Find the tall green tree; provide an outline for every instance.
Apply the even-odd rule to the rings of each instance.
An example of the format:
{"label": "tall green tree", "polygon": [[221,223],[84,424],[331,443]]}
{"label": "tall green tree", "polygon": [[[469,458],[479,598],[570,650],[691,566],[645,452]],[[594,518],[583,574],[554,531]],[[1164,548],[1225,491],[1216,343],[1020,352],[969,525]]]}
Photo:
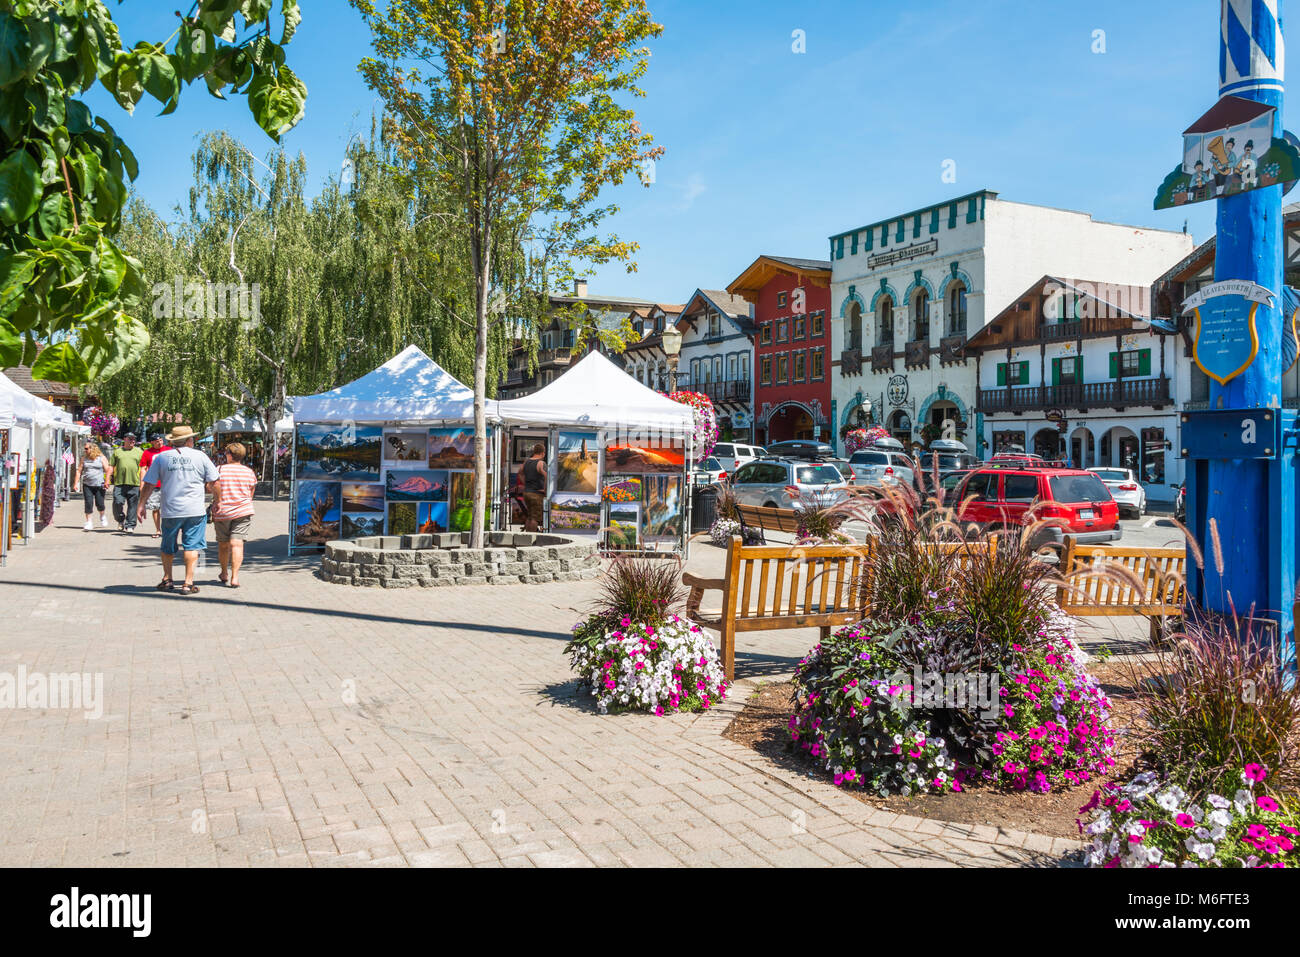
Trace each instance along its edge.
{"label": "tall green tree", "polygon": [[195,0],[169,39],[123,48],[116,25],[103,0],[0,0],[0,367],[32,363],[34,377],[80,384],[110,377],[143,353],[149,339],[142,315],[147,301],[139,264],[116,243],[128,186],[138,173],[136,157],[104,118],[95,116],[81,98],[98,82],[130,113],[146,93],[172,113],[184,87],[202,77],[211,95],[242,94],[260,127],[276,140],[299,121],[305,109],[306,87],[285,63],[284,50],[301,22],[298,0],[281,0],[279,17],[273,17],[273,0]]}
{"label": "tall green tree", "polygon": [[487,493],[485,400],[488,387],[488,355],[494,327],[513,329],[526,299],[545,292],[548,276],[568,282],[576,262],[598,263],[629,259],[637,245],[597,233],[598,227],[617,207],[598,204],[602,188],[619,183],[661,154],[622,99],[644,95],[638,84],[650,57],[644,42],[662,32],[640,0],[350,0],[370,25],[375,56],[361,61],[361,73],[399,121],[398,146],[414,167],[456,199],[455,218],[467,238],[474,291],[475,360],[473,374],[476,443],[472,542],[481,547]]}

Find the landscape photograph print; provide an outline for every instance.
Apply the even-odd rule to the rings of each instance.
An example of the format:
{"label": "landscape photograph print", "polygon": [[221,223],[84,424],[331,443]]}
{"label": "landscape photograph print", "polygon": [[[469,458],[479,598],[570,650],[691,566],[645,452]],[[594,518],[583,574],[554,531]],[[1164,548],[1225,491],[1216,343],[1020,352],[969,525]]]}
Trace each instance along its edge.
{"label": "landscape photograph print", "polygon": [[645,498],[643,516],[643,537],[647,540],[664,540],[680,538],[683,525],[682,510],[681,477],[661,475],[650,475],[645,478]]}
{"label": "landscape photograph print", "polygon": [[435,469],[447,469],[470,470],[474,469],[474,455],[475,445],[473,428],[469,427],[458,428],[435,428],[428,430],[428,467]]}
{"label": "landscape photograph print", "polygon": [[556,469],[556,492],[595,494],[598,490],[599,456],[594,433],[560,431],[558,435],[558,449]]}
{"label": "landscape photograph print", "polygon": [[328,479],[336,481],[375,482],[380,480],[382,427],[361,427],[350,425],[309,425],[298,426],[296,445],[296,479]]}
{"label": "landscape photograph print", "polygon": [[298,545],[315,545],[337,540],[340,536],[341,500],[340,483],[308,480],[297,482],[297,492],[294,541]]}
{"label": "landscape photograph print", "polygon": [[418,502],[398,502],[389,504],[387,510],[387,535],[406,535],[417,534],[417,514]]}
{"label": "landscape photograph print", "polygon": [[428,434],[426,430],[402,430],[385,432],[383,443],[383,464],[390,468],[416,468],[423,467],[427,458]]}
{"label": "landscape photograph print", "polygon": [[639,503],[625,503],[611,503],[608,507],[608,523],[606,533],[606,545],[611,550],[635,550],[639,544],[640,507]]}
{"label": "landscape photograph print", "polygon": [[372,514],[353,515],[345,512],[342,517],[342,538],[349,539],[361,537],[382,535],[384,530],[384,517],[382,513],[376,515]]}
{"label": "landscape photograph print", "polygon": [[633,443],[607,444],[605,451],[605,474],[633,474],[682,472],[685,465],[685,447],[644,446]]}
{"label": "landscape photograph print", "polygon": [[383,514],[385,503],[384,486],[380,484],[343,482],[342,487],[342,507],[345,513],[374,513]]}
{"label": "landscape photograph print", "polygon": [[552,530],[583,534],[593,534],[598,532],[600,527],[601,505],[599,496],[586,494],[560,493],[551,498],[550,521]]}
{"label": "landscape photograph print", "polygon": [[419,534],[434,534],[448,531],[448,502],[426,502],[417,504],[417,522]]}
{"label": "landscape photograph print", "polygon": [[454,472],[450,474],[449,523],[450,531],[467,531],[471,528],[473,511],[472,484],[474,475],[470,472]]}
{"label": "landscape photograph print", "polygon": [[446,501],[448,496],[448,471],[420,469],[407,471],[390,471],[386,473],[386,498],[390,501]]}

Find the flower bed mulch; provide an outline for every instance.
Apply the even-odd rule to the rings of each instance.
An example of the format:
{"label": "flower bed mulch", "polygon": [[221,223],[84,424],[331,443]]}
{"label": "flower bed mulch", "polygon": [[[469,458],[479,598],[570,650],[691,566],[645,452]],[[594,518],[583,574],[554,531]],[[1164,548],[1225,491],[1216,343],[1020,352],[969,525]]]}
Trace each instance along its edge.
{"label": "flower bed mulch", "polygon": [[[1135,758],[1122,736],[1117,741],[1116,765],[1108,775],[1068,789],[1056,788],[1045,794],[1000,789],[991,785],[967,784],[964,790],[885,798],[862,789],[846,788],[846,792],[872,806],[896,813],[937,820],[996,827],[1075,839],[1080,837],[1076,821],[1079,810],[1105,780],[1128,778]],[[830,783],[829,776],[787,747],[790,740],[788,721],[793,711],[793,683],[787,682],[761,684],[723,734],[729,739],[750,747],[782,767],[824,778]],[[1129,729],[1135,717],[1131,669],[1125,664],[1092,664],[1090,668],[1115,706],[1111,722],[1116,729]]]}

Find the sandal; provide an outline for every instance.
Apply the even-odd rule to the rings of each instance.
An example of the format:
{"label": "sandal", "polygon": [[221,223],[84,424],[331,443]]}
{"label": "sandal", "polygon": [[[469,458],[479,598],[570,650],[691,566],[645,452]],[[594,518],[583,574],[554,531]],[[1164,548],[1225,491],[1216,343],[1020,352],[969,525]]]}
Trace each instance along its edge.
{"label": "sandal", "polygon": [[174,582],[169,578],[163,578],[157,586],[157,590],[168,592],[175,590]]}
{"label": "sandal", "polygon": [[199,593],[199,587],[192,584],[183,584],[176,588],[177,593],[183,595],[191,595]]}
{"label": "sandal", "polygon": [[218,581],[222,583],[223,585],[228,584],[228,578],[226,573],[222,572],[219,576]]}

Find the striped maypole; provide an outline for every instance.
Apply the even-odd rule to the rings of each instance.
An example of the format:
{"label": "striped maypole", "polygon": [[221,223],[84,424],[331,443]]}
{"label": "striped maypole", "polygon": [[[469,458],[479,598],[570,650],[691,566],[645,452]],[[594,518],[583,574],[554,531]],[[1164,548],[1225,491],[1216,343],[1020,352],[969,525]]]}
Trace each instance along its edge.
{"label": "striped maypole", "polygon": [[[1284,622],[1290,618],[1290,587],[1282,591],[1279,543],[1271,531],[1281,516],[1266,514],[1276,504],[1277,494],[1269,495],[1269,471],[1258,461],[1207,460],[1205,509],[1188,520],[1206,555],[1202,604],[1210,610],[1229,611],[1229,597],[1238,614],[1283,614]],[[1254,362],[1243,372],[1223,385],[1210,381],[1210,409],[1281,409],[1281,312],[1284,258],[1281,183],[1217,199],[1216,280],[1251,280],[1274,293],[1273,307],[1259,306],[1255,315],[1260,348]],[[1221,0],[1219,92],[1264,103],[1275,108],[1274,136],[1281,136],[1284,83],[1284,43],[1280,18],[1280,0]],[[1225,569],[1220,577],[1211,551],[1210,519],[1215,521]]]}

